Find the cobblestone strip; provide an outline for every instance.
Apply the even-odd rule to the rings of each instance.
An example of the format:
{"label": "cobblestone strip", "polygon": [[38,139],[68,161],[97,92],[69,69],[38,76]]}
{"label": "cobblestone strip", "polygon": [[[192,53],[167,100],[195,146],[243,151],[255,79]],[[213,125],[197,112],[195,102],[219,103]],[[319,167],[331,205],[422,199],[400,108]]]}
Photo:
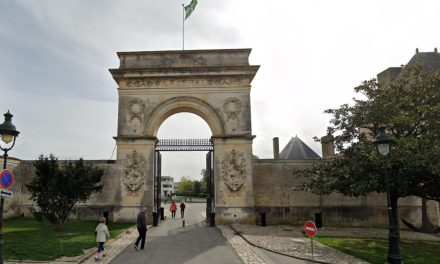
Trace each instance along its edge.
{"label": "cobblestone strip", "polygon": [[252,250],[252,246],[250,245],[239,236],[234,234],[234,232],[227,226],[218,225],[219,230],[221,231],[223,235],[231,245],[245,264],[267,264]]}

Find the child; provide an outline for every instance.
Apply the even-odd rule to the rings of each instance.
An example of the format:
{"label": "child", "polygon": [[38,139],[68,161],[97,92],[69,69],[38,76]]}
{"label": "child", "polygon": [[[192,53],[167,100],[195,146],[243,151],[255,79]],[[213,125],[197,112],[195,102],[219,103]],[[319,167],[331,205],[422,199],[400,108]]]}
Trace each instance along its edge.
{"label": "child", "polygon": [[98,247],[95,258],[95,261],[97,261],[101,260],[100,255],[101,251],[103,253],[101,257],[105,257],[106,253],[104,248],[104,244],[106,240],[106,238],[109,238],[110,237],[108,229],[106,225],[106,218],[104,217],[103,216],[100,220],[100,222],[96,228],[95,230],[96,234],[96,240],[98,243]]}

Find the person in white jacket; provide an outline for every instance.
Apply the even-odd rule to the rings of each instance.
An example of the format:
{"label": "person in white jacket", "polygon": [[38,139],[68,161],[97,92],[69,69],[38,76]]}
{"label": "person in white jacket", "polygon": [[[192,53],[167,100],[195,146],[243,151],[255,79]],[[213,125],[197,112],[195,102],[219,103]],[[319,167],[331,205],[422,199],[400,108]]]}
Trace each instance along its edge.
{"label": "person in white jacket", "polygon": [[106,219],[107,218],[103,217],[100,219],[100,223],[97,226],[95,230],[96,236],[96,240],[98,243],[98,248],[96,253],[95,260],[97,261],[101,260],[101,259],[100,255],[102,251],[102,257],[105,257],[106,253],[104,247],[104,246],[106,239],[110,237],[110,235],[108,229],[106,225]]}

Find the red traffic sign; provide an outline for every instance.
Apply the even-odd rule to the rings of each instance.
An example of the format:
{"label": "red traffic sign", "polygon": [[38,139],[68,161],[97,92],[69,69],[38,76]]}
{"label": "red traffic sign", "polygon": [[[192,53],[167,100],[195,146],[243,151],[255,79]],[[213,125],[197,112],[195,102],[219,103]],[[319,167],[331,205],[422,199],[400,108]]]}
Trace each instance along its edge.
{"label": "red traffic sign", "polygon": [[8,189],[13,185],[14,179],[13,173],[12,171],[8,169],[4,169],[0,174],[0,185],[2,189]]}
{"label": "red traffic sign", "polygon": [[310,221],[306,221],[304,225],[304,230],[307,235],[311,237],[312,237],[316,236],[317,232],[317,229],[315,223],[313,221],[309,220]]}

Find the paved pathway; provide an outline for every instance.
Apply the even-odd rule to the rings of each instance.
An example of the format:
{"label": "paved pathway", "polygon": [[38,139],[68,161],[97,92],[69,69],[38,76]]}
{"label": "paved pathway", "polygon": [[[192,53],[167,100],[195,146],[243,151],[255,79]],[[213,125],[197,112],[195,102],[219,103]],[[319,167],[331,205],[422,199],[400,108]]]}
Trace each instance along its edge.
{"label": "paved pathway", "polygon": [[[110,262],[112,264],[150,263],[173,264],[179,263],[204,264],[243,263],[239,256],[222,235],[220,231],[216,228],[206,227],[204,219],[205,204],[187,204],[186,217],[185,216],[186,226],[182,228],[182,218],[171,219],[168,215],[167,220],[161,222],[158,227],[150,228],[147,233],[147,240],[145,250],[135,251],[134,247],[130,245]],[[180,211],[176,213],[180,217]]]}

